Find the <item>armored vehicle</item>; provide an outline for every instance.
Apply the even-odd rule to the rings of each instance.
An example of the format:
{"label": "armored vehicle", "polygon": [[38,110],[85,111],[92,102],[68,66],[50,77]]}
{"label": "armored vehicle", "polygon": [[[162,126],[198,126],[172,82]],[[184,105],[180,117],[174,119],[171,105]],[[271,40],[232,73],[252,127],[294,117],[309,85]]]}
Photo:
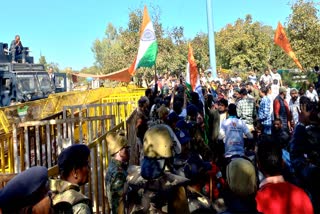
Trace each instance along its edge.
{"label": "armored vehicle", "polygon": [[7,48],[7,44],[0,43],[0,95],[1,97],[0,102],[0,106],[6,106],[18,103],[35,100],[46,98],[53,93],[65,92],[67,87],[66,77],[66,73],[54,73],[54,76],[50,78],[48,73],[45,69],[45,66],[41,64],[34,64],[33,57],[29,56],[28,50],[26,53],[26,63],[11,63],[11,57],[9,52]]}

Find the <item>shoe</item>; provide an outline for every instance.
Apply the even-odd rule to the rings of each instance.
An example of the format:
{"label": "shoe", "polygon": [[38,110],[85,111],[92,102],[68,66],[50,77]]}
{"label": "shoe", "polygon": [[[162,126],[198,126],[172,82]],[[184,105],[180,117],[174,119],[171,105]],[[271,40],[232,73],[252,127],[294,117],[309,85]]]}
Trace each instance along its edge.
{"label": "shoe", "polygon": [[11,62],[12,64],[17,63],[16,61],[13,61]]}

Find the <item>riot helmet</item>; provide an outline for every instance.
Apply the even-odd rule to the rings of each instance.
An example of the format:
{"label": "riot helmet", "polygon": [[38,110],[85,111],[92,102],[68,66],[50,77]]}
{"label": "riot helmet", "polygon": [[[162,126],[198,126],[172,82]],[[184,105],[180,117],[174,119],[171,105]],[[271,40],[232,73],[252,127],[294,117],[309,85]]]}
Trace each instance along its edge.
{"label": "riot helmet", "polygon": [[158,124],[153,126],[145,132],[143,147],[144,154],[146,157],[153,158],[169,158],[173,156],[173,143],[172,138],[170,134],[170,132],[167,126],[162,124]]}
{"label": "riot helmet", "polygon": [[124,132],[111,132],[107,134],[106,139],[108,144],[108,148],[110,155],[113,155],[119,151],[123,148],[127,146],[128,146],[128,142],[125,136]]}

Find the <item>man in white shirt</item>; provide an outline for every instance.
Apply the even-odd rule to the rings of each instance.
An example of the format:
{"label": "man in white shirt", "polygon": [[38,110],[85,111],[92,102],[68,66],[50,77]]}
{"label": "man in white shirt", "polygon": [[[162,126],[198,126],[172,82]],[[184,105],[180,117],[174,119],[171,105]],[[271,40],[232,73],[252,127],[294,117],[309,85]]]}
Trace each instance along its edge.
{"label": "man in white shirt", "polygon": [[310,84],[307,91],[306,90],[306,95],[310,100],[312,102],[318,103],[319,101],[319,97],[316,90],[314,89],[314,85],[312,84]]}
{"label": "man in white shirt", "polygon": [[272,78],[270,74],[269,75],[269,71],[267,68],[262,76],[261,76],[259,81],[261,82],[266,86],[270,85],[272,82]]}
{"label": "man in white shirt", "polygon": [[225,120],[222,122],[219,135],[219,139],[224,141],[225,147],[225,158],[229,158],[236,155],[243,156],[245,155],[244,144],[244,134],[247,138],[252,139],[253,137],[249,129],[245,123],[245,122],[240,119],[237,118],[236,104],[230,104],[228,107],[228,111],[229,117]]}
{"label": "man in white shirt", "polygon": [[293,87],[290,91],[291,98],[289,102],[289,108],[291,112],[292,116],[293,122],[292,126],[294,127],[298,122],[299,112],[297,111],[300,111],[300,104],[298,90],[294,88]]}
{"label": "man in white shirt", "polygon": [[282,83],[282,79],[280,74],[279,74],[275,68],[274,69],[273,67],[272,72],[270,72],[270,74],[272,78],[272,82],[276,82],[273,80],[277,80],[277,84],[280,88],[283,84]]}

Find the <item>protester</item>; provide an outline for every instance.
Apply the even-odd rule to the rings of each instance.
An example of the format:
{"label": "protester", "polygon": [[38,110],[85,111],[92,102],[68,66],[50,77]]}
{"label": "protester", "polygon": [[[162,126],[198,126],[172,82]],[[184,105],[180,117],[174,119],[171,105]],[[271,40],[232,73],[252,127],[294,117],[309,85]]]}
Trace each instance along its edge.
{"label": "protester", "polygon": [[224,121],[222,123],[220,130],[219,139],[223,139],[224,140],[225,148],[225,152],[224,156],[227,158],[232,158],[232,156],[245,156],[244,141],[243,136],[245,135],[249,139],[253,138],[253,137],[244,121],[241,120],[236,117],[237,113],[236,108],[237,108],[235,104],[230,104],[228,107],[228,118]]}
{"label": "protester", "polygon": [[282,153],[280,145],[276,142],[272,142],[271,139],[266,139],[258,144],[257,155],[258,166],[261,171],[265,177],[260,184],[256,197],[258,211],[259,211],[265,214],[276,214],[274,213],[289,214],[295,213],[304,214],[309,214],[313,213],[313,208],[310,200],[307,194],[303,190],[296,186],[290,183],[285,181],[281,173],[283,169],[282,157]]}
{"label": "protester", "polygon": [[253,123],[256,118],[256,105],[254,99],[247,96],[248,91],[244,88],[240,89],[241,99],[237,104],[237,116],[245,122],[245,123],[248,127],[250,131],[253,131],[254,129]]}
{"label": "protester", "polygon": [[319,184],[320,176],[320,132],[320,114],[319,108],[313,108],[305,100],[301,96],[300,100],[300,104],[299,121],[294,129],[293,136],[290,142],[290,159],[296,175],[299,180],[299,185],[307,191],[308,191],[311,196],[311,198],[315,212],[316,213],[320,213],[320,182]]}
{"label": "protester", "polygon": [[283,128],[281,119],[278,119],[278,118],[273,121],[272,132],[272,136],[276,143],[277,142],[281,147],[282,148],[287,149],[288,144],[290,139],[290,137],[287,131],[284,129]]}
{"label": "protester", "polygon": [[254,88],[253,83],[251,82],[247,82],[246,84],[246,88],[249,96],[250,95],[253,98],[256,104],[256,106],[259,106],[260,100],[260,94],[258,89]]}
{"label": "protester", "polygon": [[262,87],[260,90],[260,97],[262,98],[260,104],[258,111],[258,115],[259,121],[263,126],[263,133],[269,135],[271,135],[272,118],[271,117],[271,108],[270,110],[271,103],[270,99],[267,96],[268,92],[268,88],[266,87]]}
{"label": "protester", "polygon": [[296,88],[292,88],[290,91],[290,94],[291,98],[289,102],[289,109],[292,115],[292,127],[296,127],[295,126],[298,122],[299,111],[300,103],[300,98],[298,94],[298,90]]}
{"label": "protester", "polygon": [[12,58],[11,62],[13,63],[17,63],[17,62],[20,58],[24,64],[25,62],[26,53],[21,41],[19,35],[16,35],[14,40],[11,42],[9,51],[11,52]]}
{"label": "protester", "polygon": [[272,78],[270,74],[269,69],[267,68],[262,76],[261,76],[259,81],[263,83],[264,86],[267,86],[271,84],[272,82]]}
{"label": "protester", "polygon": [[[281,75],[278,73],[276,68],[272,68],[270,74],[272,78],[272,82],[277,82],[274,84],[276,84],[281,87],[282,85],[283,87]],[[276,80],[278,81],[273,81]]]}
{"label": "protester", "polygon": [[288,104],[285,99],[286,99],[286,96],[287,90],[285,87],[281,87],[279,90],[279,94],[275,99],[273,103],[274,118],[277,119],[281,119],[282,123],[282,128],[289,133],[290,132],[292,131],[291,124],[291,112],[290,112]]}
{"label": "protester", "polygon": [[222,100],[221,98],[218,102],[218,109],[220,117],[220,128],[222,123],[222,122],[227,119],[228,106],[228,102],[227,100],[222,98]]}
{"label": "protester", "polygon": [[248,77],[248,81],[252,83],[253,84],[255,84],[257,81],[257,77],[253,69],[251,72],[250,70]]}
{"label": "protester", "polygon": [[308,90],[306,91],[306,95],[310,100],[311,102],[318,103],[319,101],[319,97],[316,90],[314,88],[314,84],[310,84],[308,87]]}

